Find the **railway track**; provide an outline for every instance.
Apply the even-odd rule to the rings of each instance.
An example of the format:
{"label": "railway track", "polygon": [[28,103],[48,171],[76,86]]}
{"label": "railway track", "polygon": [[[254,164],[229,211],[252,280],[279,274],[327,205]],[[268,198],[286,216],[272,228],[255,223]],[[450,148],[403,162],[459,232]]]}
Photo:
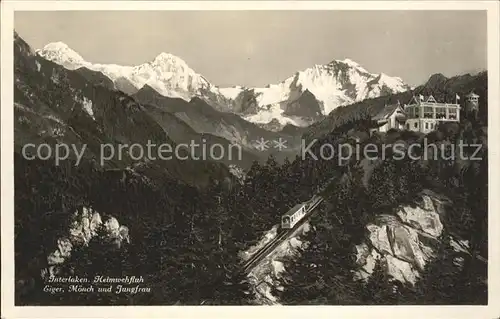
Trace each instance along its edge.
{"label": "railway track", "polygon": [[306,214],[293,228],[289,229],[282,229],[273,240],[272,240],[263,247],[248,260],[243,264],[242,268],[242,272],[248,274],[261,260],[267,256],[287,238],[298,228],[306,222],[312,215],[314,211],[324,200],[323,198],[319,197],[319,199],[314,202],[311,207],[309,207]]}
{"label": "railway track", "polygon": [[[320,197],[319,194],[326,189],[327,185],[339,176],[335,176],[330,179],[322,188],[317,191],[316,195],[312,197],[311,202],[317,196],[318,199],[308,208],[307,212],[302,219],[298,221],[294,227],[290,229],[281,229],[277,236],[258,251],[245,262],[242,264],[241,271],[246,274],[250,273],[251,270],[260,262],[271,253],[287,238],[308,220],[313,215],[314,211],[324,200],[324,198]],[[482,262],[487,263],[488,261],[487,259],[479,255],[473,256]],[[470,255],[473,255],[467,251],[464,247],[463,250]]]}
{"label": "railway track", "polygon": [[296,223],[293,228],[289,229],[283,229],[279,232],[275,238],[268,243],[252,256],[247,261],[243,263],[241,270],[243,273],[248,274],[261,260],[267,256],[277,247],[282,243],[284,239],[289,237],[295,230],[306,222],[312,215],[314,211],[325,199],[318,195],[334,180],[339,178],[339,174],[329,179],[321,188],[317,190],[316,194],[312,197],[310,201],[312,201],[317,197],[318,199],[314,201],[303,218]]}

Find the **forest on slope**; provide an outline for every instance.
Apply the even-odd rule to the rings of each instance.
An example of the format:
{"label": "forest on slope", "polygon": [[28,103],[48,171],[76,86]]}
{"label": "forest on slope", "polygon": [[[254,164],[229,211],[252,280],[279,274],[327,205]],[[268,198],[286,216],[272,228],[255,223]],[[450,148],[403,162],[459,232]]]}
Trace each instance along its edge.
{"label": "forest on slope", "polygon": [[[275,292],[284,304],[487,304],[487,264],[476,258],[477,255],[488,258],[487,222],[488,215],[488,169],[487,152],[483,151],[480,155],[483,159],[477,163],[469,162],[459,166],[451,165],[449,161],[440,159],[424,165],[416,161],[406,160],[402,161],[386,160],[374,169],[366,186],[361,179],[365,173],[362,168],[351,170],[345,183],[331,186],[324,194],[330,205],[314,216],[311,223],[315,228],[303,239],[310,243],[297,260],[290,260],[284,265],[287,270],[282,279],[284,290]],[[436,259],[429,263],[415,285],[401,283],[393,280],[379,263],[367,283],[353,279],[353,274],[358,268],[354,245],[362,243],[366,231],[362,227],[374,219],[376,212],[395,213],[397,207],[413,200],[423,189],[432,189],[449,198],[453,204],[447,212],[444,222],[444,231],[441,237]],[[463,135],[483,134],[482,126],[469,122],[462,125],[450,134],[446,134],[447,128],[442,126],[439,131],[443,140],[455,141]],[[449,242],[449,235],[470,242],[470,254],[454,251]],[[463,266],[456,263],[456,258],[463,258]]]}
{"label": "forest on slope", "polygon": [[[295,204],[305,200],[330,178],[339,177],[324,193],[329,204],[311,221],[315,228],[306,238],[312,243],[299,260],[289,261],[284,293],[280,293],[282,302],[293,304],[464,303],[485,303],[486,268],[473,258],[464,255],[466,266],[460,270],[452,261],[456,254],[444,243],[438,258],[428,268],[415,287],[402,286],[395,290],[389,277],[379,269],[367,284],[353,280],[350,271],[355,270],[353,246],[361,241],[364,235],[364,227],[378,209],[389,209],[412,199],[419,189],[430,188],[443,192],[453,200],[454,205],[445,224],[447,231],[470,241],[472,250],[487,258],[487,154],[480,163],[468,163],[459,170],[444,160],[426,166],[410,161],[385,161],[373,171],[368,186],[362,183],[363,171],[356,165],[337,166],[334,162],[299,158],[280,166],[271,157],[265,166],[255,163],[242,183],[225,184],[214,181],[210,187],[200,190],[173,180],[153,184],[127,172],[111,172],[87,165],[75,167],[69,164],[57,168],[45,162],[28,161],[16,156],[16,246],[21,247],[16,256],[16,278],[31,279],[31,286],[19,285],[16,294],[18,304],[252,304],[254,298],[245,279],[236,273],[240,264],[238,252],[256,243],[263,233],[279,221],[280,215]],[[130,228],[131,243],[118,250],[107,245],[102,239],[96,238],[83,250],[74,252],[67,264],[68,274],[87,276],[98,274],[114,276],[145,274],[147,283],[153,284],[152,293],[129,297],[89,294],[86,299],[68,294],[56,296],[40,292],[44,283],[39,274],[49,249],[67,226],[70,214],[80,206],[85,206],[114,216]],[[479,123],[466,122],[455,131],[442,127],[442,139],[451,139],[477,132]],[[348,125],[335,130],[328,138],[339,140],[352,132]],[[312,263],[318,265],[313,271],[309,267]],[[28,273],[23,265],[30,265]]]}
{"label": "forest on slope", "polygon": [[[487,148],[480,162],[453,162],[441,160],[425,162],[384,160],[367,176],[354,159],[340,166],[336,160],[315,159],[309,156],[280,164],[271,156],[265,164],[254,162],[243,181],[233,177],[228,180],[223,168],[209,163],[205,166],[187,162],[165,167],[155,167],[153,172],[135,172],[121,165],[108,169],[88,159],[76,166],[72,158],[56,166],[53,161],[27,160],[17,150],[14,155],[15,193],[15,259],[16,305],[92,305],[115,304],[156,305],[185,304],[252,304],[254,298],[246,278],[238,273],[240,265],[238,253],[256,243],[266,231],[279,221],[280,216],[295,204],[307,200],[328,181],[335,180],[323,194],[329,203],[311,222],[316,229],[307,236],[311,244],[299,260],[291,260],[286,268],[289,274],[283,277],[285,292],[278,292],[284,304],[472,303],[485,303],[487,270],[472,257],[464,255],[464,267],[458,268],[453,262],[455,254],[444,239],[438,259],[429,264],[420,281],[413,287],[402,285],[396,289],[388,276],[379,267],[368,283],[358,282],[349,275],[355,269],[353,247],[364,237],[364,227],[378,209],[389,210],[413,198],[420,189],[428,188],[447,195],[454,203],[445,223],[446,231],[470,242],[471,252],[487,258]],[[72,137],[84,142],[120,137],[141,142],[152,136],[161,141],[168,138],[158,125],[142,114],[142,108],[124,94],[111,93],[105,88],[87,87],[83,78],[42,60],[39,73],[34,59],[25,53],[24,43],[17,45],[16,73],[20,81],[14,95],[18,102],[42,115],[59,115],[79,132]],[[130,241],[119,249],[107,243],[104,235],[94,237],[88,245],[74,250],[59,275],[143,276],[152,293],[131,295],[116,295],[107,293],[50,295],[42,291],[46,281],[39,275],[47,265],[47,256],[57,245],[57,239],[67,232],[73,213],[83,207],[91,208],[105,215],[111,215],[130,228]],[[381,144],[393,140],[422,142],[422,136],[405,131],[371,136],[367,133],[373,124],[368,118],[355,116],[361,105],[346,107],[346,120],[329,124],[328,129],[315,131],[321,139],[311,150],[319,155],[321,143],[341,144],[351,141],[352,135],[365,136],[364,141]],[[94,115],[104,124],[96,126],[80,109],[68,114],[63,106],[69,104],[71,86],[64,82],[54,84],[47,81],[55,70],[63,74],[73,87],[77,81],[90,94],[99,94],[98,102],[107,106]],[[479,141],[486,140],[486,122],[481,119],[465,119],[459,124],[441,126],[427,137],[441,142],[456,143],[460,140]],[[466,78],[460,92],[474,90],[482,96],[487,92],[486,73]],[[19,145],[36,137],[35,127],[16,122],[15,142]],[[447,81],[437,81],[433,92],[448,92]],[[22,109],[17,116],[35,120],[36,114]],[[133,130],[133,123],[149,124],[149,131]],[[189,183],[197,178],[197,173],[203,174],[205,181],[202,186]],[[123,126],[116,126],[115,110]],[[398,99],[398,94],[387,99]]]}
{"label": "forest on slope", "polygon": [[[15,73],[15,150],[14,154],[15,182],[15,245],[16,303],[25,305],[58,304],[218,304],[251,302],[252,298],[244,278],[234,272],[239,267],[238,252],[259,238],[260,234],[285,210],[308,197],[314,184],[310,179],[312,167],[295,166],[290,176],[281,172],[291,169],[289,161],[281,168],[272,157],[264,167],[255,163],[244,186],[230,176],[227,167],[206,161],[190,161],[148,162],[136,166],[128,156],[121,161],[113,160],[102,166],[97,159],[100,143],[142,143],[149,140],[174,144],[170,138],[144,111],[144,107],[125,94],[88,81],[97,75],[83,72],[73,72],[35,55],[27,43],[15,33],[14,41]],[[131,298],[106,294],[89,294],[84,297],[70,294],[54,295],[42,291],[46,283],[40,274],[48,268],[48,256],[58,245],[58,240],[67,233],[75,213],[83,208],[91,209],[105,216],[112,216],[130,228],[130,243],[117,250],[109,244],[101,231],[84,247],[75,247],[59,275],[78,275],[88,277],[98,274],[112,276],[131,275],[144,276],[153,293]],[[52,160],[29,160],[20,154],[25,143],[46,143],[53,147],[59,143],[81,145],[88,144],[88,150],[79,164],[73,156],[57,164]],[[302,188],[292,187],[291,175],[299,185],[302,178],[305,182]]]}
{"label": "forest on slope", "polygon": [[[323,194],[329,204],[312,218],[313,230],[303,238],[309,244],[298,259],[291,259],[284,263],[286,271],[281,280],[283,288],[274,292],[283,304],[487,304],[487,277],[488,235],[488,170],[487,125],[480,115],[477,119],[464,113],[460,123],[440,124],[436,130],[426,135],[414,132],[391,130],[386,133],[369,135],[369,127],[375,125],[368,119],[358,119],[355,113],[347,113],[353,117],[335,128],[322,139],[332,143],[359,143],[363,146],[369,143],[380,146],[403,143],[414,158],[424,154],[424,142],[448,146],[443,148],[449,151],[461,143],[469,145],[481,145],[480,151],[472,157],[477,147],[464,147],[465,159],[458,156],[458,150],[453,159],[449,158],[450,154],[417,160],[406,157],[402,160],[395,160],[390,152],[384,160],[378,160],[368,169],[354,158],[346,164],[349,169],[345,175],[344,183],[330,185]],[[452,202],[443,219],[444,230],[440,237],[435,259],[428,263],[415,285],[401,283],[393,279],[381,265],[380,259],[367,283],[353,279],[353,274],[358,268],[354,246],[362,242],[367,231],[363,227],[373,220],[377,211],[395,215],[397,208],[405,204],[411,204],[424,189],[434,191]],[[487,92],[486,74],[481,74],[468,82],[461,90]],[[449,236],[469,242],[469,251],[465,253],[453,250]],[[407,146],[413,143],[423,146],[413,153]],[[487,108],[487,100],[482,102],[483,108]]]}
{"label": "forest on slope", "polygon": [[488,94],[487,85],[488,79],[487,72],[484,71],[474,75],[468,74],[456,76],[448,78],[441,74],[435,74],[430,77],[426,83],[417,87],[412,90],[404,92],[361,101],[356,103],[336,108],[324,119],[309,126],[303,136],[306,140],[310,140],[322,137],[338,126],[353,121],[369,120],[383,109],[387,105],[395,104],[399,102],[403,105],[409,103],[413,96],[417,96],[421,94],[425,96],[433,95],[438,102],[455,102],[456,93],[462,97],[459,103],[463,108],[465,100],[463,97],[473,91],[480,96],[479,105],[479,117],[486,125],[488,116],[487,101]]}
{"label": "forest on slope", "polygon": [[[214,180],[212,185],[201,190],[174,180],[158,180],[153,183],[127,171],[107,171],[88,163],[76,167],[69,161],[58,167],[49,162],[27,160],[15,154],[15,179],[16,249],[17,303],[22,304],[97,304],[112,302],[116,304],[199,304],[203,303],[228,304],[250,303],[253,298],[246,294],[248,290],[244,279],[236,275],[240,262],[237,253],[258,241],[263,232],[276,223],[282,213],[300,201],[306,200],[326,178],[312,162],[306,163],[298,161],[280,166],[272,158],[263,166],[255,163],[243,183],[224,184]],[[109,295],[89,294],[87,300],[71,294],[49,295],[42,291],[44,283],[39,273],[46,266],[46,257],[69,225],[72,213],[83,206],[114,216],[124,225],[130,225],[130,243],[117,250],[107,246],[102,238],[94,237],[85,251],[73,253],[67,263],[67,274],[91,277],[97,274],[113,276],[130,275],[144,275],[147,283],[153,284],[154,294],[109,300]]]}

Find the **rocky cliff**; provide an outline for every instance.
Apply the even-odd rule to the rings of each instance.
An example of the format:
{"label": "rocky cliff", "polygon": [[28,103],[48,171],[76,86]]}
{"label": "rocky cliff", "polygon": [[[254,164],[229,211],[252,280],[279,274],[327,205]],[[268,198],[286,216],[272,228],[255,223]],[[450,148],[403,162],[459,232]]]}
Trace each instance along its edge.
{"label": "rocky cliff", "polygon": [[357,252],[357,261],[363,268],[356,276],[366,279],[373,270],[376,259],[381,258],[385,259],[388,272],[395,278],[402,281],[415,282],[418,271],[423,269],[427,260],[432,257],[433,247],[442,231],[443,227],[439,216],[441,212],[437,212],[430,196],[423,196],[423,205],[412,206],[405,206],[398,208],[396,215],[381,214],[377,216],[375,221],[367,225],[367,237],[365,243],[356,246]]}
{"label": "rocky cliff", "polygon": [[[358,264],[361,268],[354,276],[360,279],[368,279],[372,273],[377,259],[381,259],[382,263],[393,278],[401,282],[415,283],[419,276],[419,272],[423,270],[428,261],[435,257],[435,251],[439,242],[439,237],[443,231],[443,219],[446,212],[446,206],[452,204],[449,200],[439,195],[429,191],[424,191],[418,201],[413,205],[402,205],[396,209],[396,214],[390,214],[382,213],[376,216],[375,222],[366,225],[367,235],[364,243],[356,246]],[[452,239],[452,242],[457,250],[467,251],[467,243]]]}
{"label": "rocky cliff", "polygon": [[[308,244],[299,238],[309,231],[310,225],[306,222],[301,226],[286,240],[281,244],[269,255],[262,260],[248,275],[251,284],[256,294],[256,303],[267,305],[276,305],[280,302],[272,293],[273,288],[282,289],[279,285],[278,280],[285,269],[284,264],[285,259],[298,257],[300,247],[304,248]],[[242,253],[242,259],[245,260],[249,258],[262,247],[276,237],[279,225],[275,225],[272,229],[265,234],[260,242],[246,251]]]}
{"label": "rocky cliff", "polygon": [[[394,212],[382,212],[376,216],[375,220],[365,226],[366,234],[364,242],[355,246],[356,263],[360,266],[353,274],[353,278],[366,281],[373,272],[376,262],[380,259],[388,274],[396,280],[401,282],[414,284],[427,263],[435,257],[439,241],[444,229],[443,222],[447,207],[452,204],[450,200],[429,190],[425,190],[417,198],[414,204],[397,207]],[[306,223],[300,227],[270,255],[257,265],[249,275],[250,280],[257,294],[257,302],[261,304],[279,304],[279,300],[272,294],[273,289],[282,290],[279,281],[280,275],[284,269],[284,260],[300,258],[300,249],[307,249],[308,243],[302,239],[312,226]],[[266,233],[259,243],[242,254],[242,259],[247,259],[261,247],[274,238],[277,233],[278,225]],[[451,243],[456,251],[468,252],[468,243],[452,238]]]}
{"label": "rocky cliff", "polygon": [[99,227],[103,227],[105,238],[98,238],[101,240],[106,239],[115,244],[118,249],[124,242],[130,242],[128,227],[119,224],[118,220],[113,217],[108,217],[104,222],[99,212],[83,207],[80,211],[76,211],[72,217],[73,221],[67,235],[62,237],[57,240],[57,247],[47,258],[48,268],[42,270],[41,277],[45,278],[48,276],[53,276],[58,274],[60,267],[64,264],[65,260],[71,256],[72,249],[76,246],[84,246],[89,244],[90,240],[98,236]]}

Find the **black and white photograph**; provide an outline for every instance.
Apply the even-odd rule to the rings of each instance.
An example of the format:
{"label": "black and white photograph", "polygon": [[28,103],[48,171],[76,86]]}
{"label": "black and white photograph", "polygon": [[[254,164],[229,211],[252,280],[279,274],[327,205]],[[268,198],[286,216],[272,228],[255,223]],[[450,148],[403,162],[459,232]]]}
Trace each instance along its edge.
{"label": "black and white photograph", "polygon": [[[485,1],[475,9],[392,9],[319,9],[319,5],[295,10],[292,3],[274,3],[273,8],[224,9],[224,5],[163,9],[145,1],[134,2],[142,8],[122,10],[120,1],[107,2],[101,10],[97,1],[84,10],[84,0],[72,7],[37,9],[12,1],[1,9],[13,22],[2,26],[2,273],[9,266],[9,300],[16,309],[37,306],[33,312],[48,306],[199,306],[297,306],[390,306],[493,306],[491,269],[498,271],[491,246],[498,236],[489,237],[495,198],[491,161],[500,160],[488,135],[498,136],[498,101],[490,98],[498,89],[498,63],[492,69],[490,50],[499,43],[489,39],[491,19],[498,18],[498,3]],[[71,310],[67,317],[83,315],[85,310]],[[488,81],[497,81],[488,94]]]}

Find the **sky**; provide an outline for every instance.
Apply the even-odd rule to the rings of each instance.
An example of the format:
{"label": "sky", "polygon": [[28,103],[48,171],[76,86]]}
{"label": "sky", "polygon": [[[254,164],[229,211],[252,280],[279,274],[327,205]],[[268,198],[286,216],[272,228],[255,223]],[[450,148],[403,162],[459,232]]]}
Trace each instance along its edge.
{"label": "sky", "polygon": [[487,68],[487,50],[486,11],[55,11],[19,12],[15,13],[15,28],[19,35],[35,49],[42,48],[46,43],[61,41],[65,43],[89,62],[128,65],[138,65],[152,60],[161,52],[171,53],[183,59],[193,69],[204,76],[212,83],[221,87],[239,85],[253,87],[261,87],[284,80],[296,72],[318,64],[326,64],[333,60],[348,58],[357,62],[371,73],[385,73],[391,76],[398,76],[411,85],[423,84],[433,73],[441,73],[450,76],[481,71]]}

